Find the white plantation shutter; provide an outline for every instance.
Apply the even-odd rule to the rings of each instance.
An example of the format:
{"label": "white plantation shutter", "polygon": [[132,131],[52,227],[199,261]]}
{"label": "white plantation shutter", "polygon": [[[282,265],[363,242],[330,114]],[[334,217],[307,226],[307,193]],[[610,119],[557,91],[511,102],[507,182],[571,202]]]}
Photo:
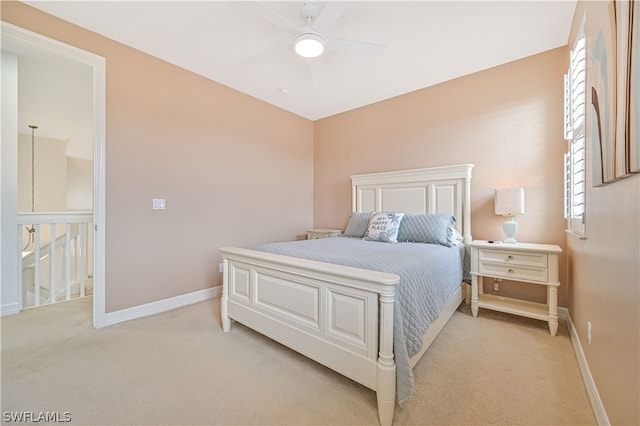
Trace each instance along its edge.
{"label": "white plantation shutter", "polygon": [[585,178],[585,139],[583,135],[578,138],[575,138],[571,144],[571,150],[570,154],[571,162],[571,183],[572,187],[571,189],[572,203],[571,218],[581,218],[584,216],[585,208],[585,189],[586,185]]}
{"label": "white plantation shutter", "polygon": [[585,25],[584,20],[573,48],[570,53],[569,70],[565,76],[564,85],[565,98],[564,113],[564,128],[565,138],[568,142],[568,151],[565,155],[565,186],[565,217],[567,221],[567,231],[580,237],[585,237],[585,226],[584,219],[585,215],[586,169],[585,123],[586,107],[586,48]]}
{"label": "white plantation shutter", "polygon": [[584,133],[585,121],[586,87],[586,40],[583,34],[576,41],[574,48],[571,52],[570,65],[570,87],[571,92],[570,105],[572,139]]}
{"label": "white plantation shutter", "polygon": [[571,108],[571,103],[570,101],[571,95],[570,74],[569,72],[564,75],[564,139],[569,140],[572,133]]}
{"label": "white plantation shutter", "polygon": [[564,156],[564,215],[565,219],[571,217],[571,205],[570,201],[571,197],[571,166],[570,162],[569,153],[565,153]]}

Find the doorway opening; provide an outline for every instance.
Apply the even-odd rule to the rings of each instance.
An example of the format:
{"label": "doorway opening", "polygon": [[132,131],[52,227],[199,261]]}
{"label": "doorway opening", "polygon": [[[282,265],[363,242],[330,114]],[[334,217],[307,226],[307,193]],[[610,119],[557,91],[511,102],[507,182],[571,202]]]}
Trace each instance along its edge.
{"label": "doorway opening", "polygon": [[[55,252],[65,245],[60,259],[71,258],[71,236],[84,238],[89,245],[84,253],[86,265],[73,265],[84,272],[78,276],[91,277],[91,282],[64,289],[65,296],[76,290],[84,292],[89,284],[93,297],[93,327],[98,328],[105,326],[105,66],[105,59],[94,54],[7,23],[2,22],[3,89],[2,198],[2,222],[3,244],[0,253],[2,260],[2,315],[16,313],[37,296],[23,289],[25,265],[22,250],[25,232],[33,254],[25,256],[39,259],[49,250],[48,282],[52,282],[59,273],[69,282],[73,273],[67,260],[66,265],[57,266]],[[70,224],[49,226],[49,238],[32,239],[36,226],[25,227],[23,223],[52,215],[43,213],[83,213],[92,218],[82,226]],[[39,150],[48,152],[37,161],[32,153],[37,141]],[[38,281],[43,272],[39,270],[32,280]],[[26,156],[27,170],[17,163],[25,161]],[[34,292],[40,293],[40,287],[33,284]],[[38,188],[38,179],[46,181]],[[57,238],[56,228],[63,237]],[[55,223],[55,218],[50,218],[48,223]],[[62,287],[51,286],[52,291]],[[48,295],[54,300],[60,296]],[[57,186],[51,183],[58,178]],[[39,132],[34,136],[34,126]]]}

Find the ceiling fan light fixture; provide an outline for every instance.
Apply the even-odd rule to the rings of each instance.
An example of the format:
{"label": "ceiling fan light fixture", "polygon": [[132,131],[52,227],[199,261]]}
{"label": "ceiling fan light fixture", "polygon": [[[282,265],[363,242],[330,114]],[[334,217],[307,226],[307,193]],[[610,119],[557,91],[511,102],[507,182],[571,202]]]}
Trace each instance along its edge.
{"label": "ceiling fan light fixture", "polygon": [[324,49],[324,39],[321,35],[314,32],[303,32],[297,36],[295,42],[294,47],[297,54],[303,57],[308,58],[313,58],[319,56],[323,53]]}

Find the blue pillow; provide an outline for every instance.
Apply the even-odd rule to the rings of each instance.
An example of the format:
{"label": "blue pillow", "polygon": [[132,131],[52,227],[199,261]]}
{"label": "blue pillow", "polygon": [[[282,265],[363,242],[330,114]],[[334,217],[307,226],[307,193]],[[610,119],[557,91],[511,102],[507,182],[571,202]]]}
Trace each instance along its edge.
{"label": "blue pillow", "polygon": [[410,242],[439,244],[447,246],[453,246],[451,226],[456,222],[456,218],[450,214],[411,214],[407,213],[402,221],[399,232],[398,239],[399,242]]}
{"label": "blue pillow", "polygon": [[363,238],[365,234],[368,227],[369,221],[372,215],[372,212],[352,212],[349,222],[343,234],[346,237],[350,237]]}

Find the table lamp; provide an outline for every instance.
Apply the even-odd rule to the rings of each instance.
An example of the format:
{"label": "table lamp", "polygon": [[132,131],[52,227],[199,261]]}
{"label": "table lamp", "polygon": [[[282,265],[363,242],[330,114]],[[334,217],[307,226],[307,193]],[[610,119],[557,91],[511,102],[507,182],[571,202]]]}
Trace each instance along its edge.
{"label": "table lamp", "polygon": [[516,215],[524,214],[524,188],[520,187],[516,188],[511,188],[495,189],[495,214],[505,216],[506,220],[503,225],[503,229],[506,237],[503,243],[517,243],[515,236],[518,226],[517,222],[515,220]]}

